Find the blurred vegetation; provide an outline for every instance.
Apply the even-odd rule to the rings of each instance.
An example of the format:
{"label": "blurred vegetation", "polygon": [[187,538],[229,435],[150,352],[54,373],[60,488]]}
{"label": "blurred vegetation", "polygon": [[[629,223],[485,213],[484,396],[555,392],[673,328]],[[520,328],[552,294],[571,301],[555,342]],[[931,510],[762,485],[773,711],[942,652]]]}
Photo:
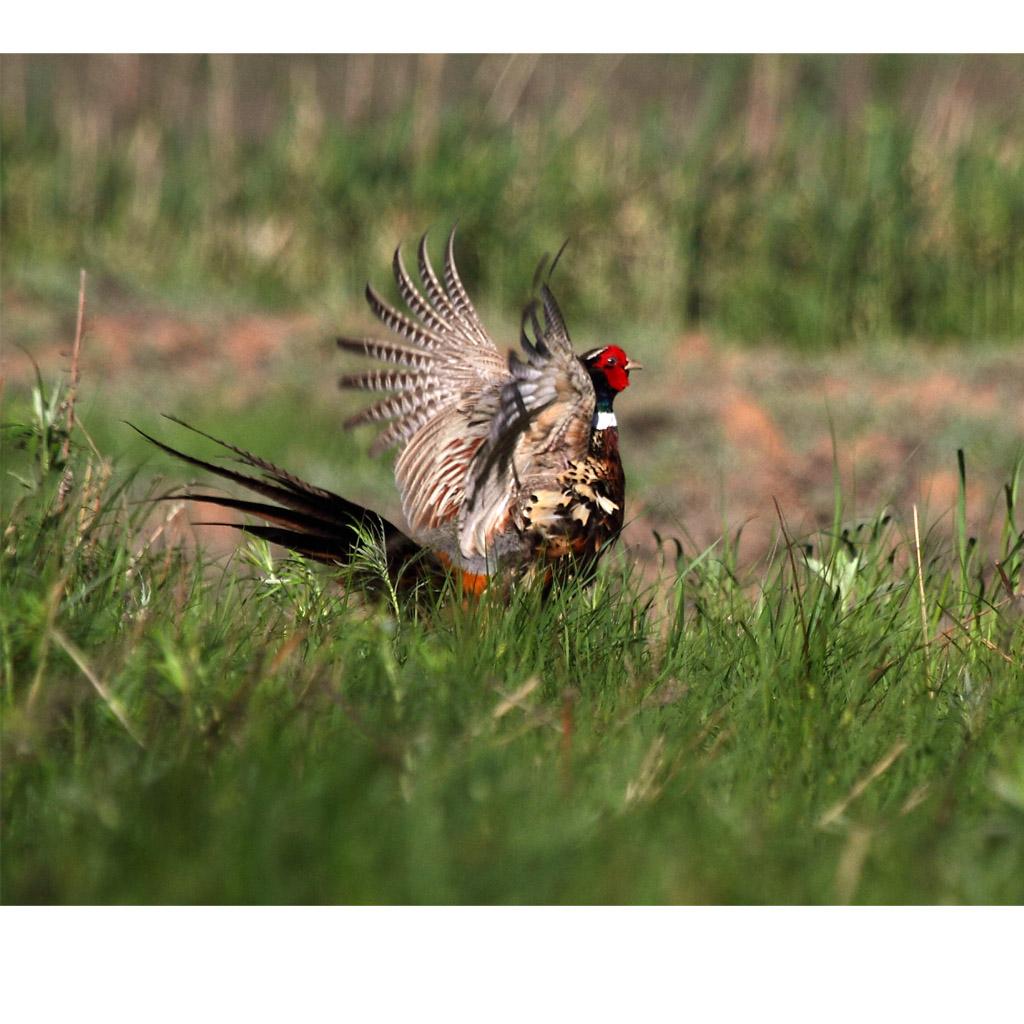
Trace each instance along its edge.
{"label": "blurred vegetation", "polygon": [[392,247],[431,226],[439,237],[458,218],[462,275],[484,304],[512,316],[522,304],[539,255],[572,241],[557,282],[572,322],[586,325],[642,322],[668,332],[700,328],[738,339],[774,340],[811,349],[865,337],[1012,341],[1024,334],[1024,67],[1020,57],[774,56],[488,56],[211,57],[193,56],[4,56],[2,60],[2,270],[5,289],[68,297],[82,265],[111,294],[147,295],[188,305],[227,299],[267,307],[356,301],[368,276],[383,286]]}

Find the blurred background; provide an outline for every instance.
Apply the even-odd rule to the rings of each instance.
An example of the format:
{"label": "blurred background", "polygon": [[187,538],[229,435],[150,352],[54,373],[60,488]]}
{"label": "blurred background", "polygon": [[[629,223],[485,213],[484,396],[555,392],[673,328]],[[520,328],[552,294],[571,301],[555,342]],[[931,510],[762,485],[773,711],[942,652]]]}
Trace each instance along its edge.
{"label": "blurred background", "polygon": [[1013,56],[454,56],[6,55],[1,59],[0,212],[5,416],[28,395],[37,364],[48,380],[67,366],[81,267],[89,279],[81,413],[103,449],[141,462],[143,451],[119,423],[133,417],[154,428],[159,410],[181,414],[393,515],[395,502],[388,460],[367,461],[368,437],[343,435],[340,424],[360,403],[333,388],[344,366],[330,339],[372,327],[361,296],[368,278],[389,297],[391,252],[431,229],[435,253],[456,220],[459,269],[499,345],[514,344],[538,259],[570,240],[553,282],[578,347],[614,340],[650,368],[619,402],[639,549],[655,528],[699,545],[744,526],[756,553],[769,541],[776,495],[798,526],[831,522],[837,478],[851,507],[871,514],[884,504],[927,503],[940,515],[957,496],[956,448],[966,450],[973,515],[983,525],[1021,451],[1024,419],[1024,59]]}
{"label": "blurred background", "polygon": [[355,293],[388,258],[396,241],[461,220],[467,282],[497,306],[515,314],[539,253],[571,239],[561,284],[591,323],[651,321],[810,348],[883,335],[963,339],[1020,337],[1024,323],[1024,57],[570,56],[96,56],[3,58],[3,271],[9,284],[42,288],[79,266],[121,288],[186,298],[223,290],[264,305],[308,305],[311,297]]}

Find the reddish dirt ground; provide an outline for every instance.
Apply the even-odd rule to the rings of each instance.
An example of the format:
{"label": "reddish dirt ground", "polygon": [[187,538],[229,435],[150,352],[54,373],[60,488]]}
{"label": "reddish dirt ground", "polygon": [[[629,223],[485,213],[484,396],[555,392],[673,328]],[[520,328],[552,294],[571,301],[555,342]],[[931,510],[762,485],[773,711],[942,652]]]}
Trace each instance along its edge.
{"label": "reddish dirt ground", "polygon": [[[965,449],[969,530],[993,540],[1004,522],[1002,490],[1024,448],[1024,349],[973,351],[900,345],[888,350],[859,349],[814,357],[767,349],[745,350],[715,344],[701,335],[679,339],[662,363],[653,389],[637,378],[637,392],[645,410],[623,410],[624,432],[631,417],[638,417],[642,444],[664,449],[657,432],[676,437],[677,478],[665,487],[698,549],[722,534],[723,522],[733,529],[743,525],[743,549],[750,558],[762,554],[778,531],[776,499],[793,534],[800,535],[832,524],[836,472],[842,489],[845,519],[872,515],[884,507],[909,520],[916,503],[925,522],[934,522],[954,508],[960,490],[956,449]],[[672,511],[661,502],[648,516],[669,526]]]}
{"label": "reddish dirt ground", "polygon": [[[1024,346],[974,349],[897,345],[886,348],[853,347],[821,357],[767,348],[743,349],[695,334],[624,346],[646,366],[618,402],[623,454],[631,489],[626,543],[643,559],[653,559],[658,550],[651,531],[681,539],[689,555],[742,528],[741,561],[749,563],[765,553],[779,534],[776,500],[793,535],[804,536],[832,524],[835,474],[838,470],[848,522],[887,507],[907,523],[916,504],[924,521],[948,538],[959,486],[956,449],[966,451],[968,528],[994,545],[1004,520],[1003,487],[1024,447]],[[245,443],[245,420],[294,363],[309,360],[305,370],[315,382],[306,407],[296,409],[295,432],[307,431],[310,413],[339,400],[333,386],[342,358],[332,353],[329,374],[320,374],[316,365],[325,352],[310,348],[331,333],[312,316],[186,315],[158,310],[109,311],[92,306],[82,356],[83,392],[98,381],[104,389],[128,388],[143,406],[168,392],[190,396],[193,409],[216,380],[216,402],[240,412],[234,440]],[[2,382],[8,400],[34,380],[33,358],[50,382],[67,364],[74,330],[73,310],[58,314],[17,296],[4,296]],[[379,510],[396,517],[397,500]],[[361,312],[345,326],[363,325]],[[338,480],[316,479],[325,485],[340,487]]]}

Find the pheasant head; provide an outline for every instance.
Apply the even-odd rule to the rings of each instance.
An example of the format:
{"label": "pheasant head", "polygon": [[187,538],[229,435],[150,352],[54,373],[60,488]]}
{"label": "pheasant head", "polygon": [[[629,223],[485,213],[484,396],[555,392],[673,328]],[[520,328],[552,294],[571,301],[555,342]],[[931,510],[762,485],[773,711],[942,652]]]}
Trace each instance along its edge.
{"label": "pheasant head", "polygon": [[639,363],[630,359],[622,349],[614,345],[609,345],[591,350],[583,355],[581,359],[590,376],[595,392],[595,429],[616,425],[612,408],[615,396],[629,385],[629,371],[643,369]]}

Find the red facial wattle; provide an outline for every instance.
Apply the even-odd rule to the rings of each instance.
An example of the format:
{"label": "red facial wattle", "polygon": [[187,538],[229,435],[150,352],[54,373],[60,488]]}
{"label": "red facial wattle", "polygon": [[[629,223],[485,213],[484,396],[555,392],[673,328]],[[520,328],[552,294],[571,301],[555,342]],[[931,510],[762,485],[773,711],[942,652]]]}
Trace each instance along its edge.
{"label": "red facial wattle", "polygon": [[601,372],[612,390],[619,393],[629,385],[629,369],[633,366],[623,350],[616,345],[610,345],[601,351],[593,365],[593,369]]}

